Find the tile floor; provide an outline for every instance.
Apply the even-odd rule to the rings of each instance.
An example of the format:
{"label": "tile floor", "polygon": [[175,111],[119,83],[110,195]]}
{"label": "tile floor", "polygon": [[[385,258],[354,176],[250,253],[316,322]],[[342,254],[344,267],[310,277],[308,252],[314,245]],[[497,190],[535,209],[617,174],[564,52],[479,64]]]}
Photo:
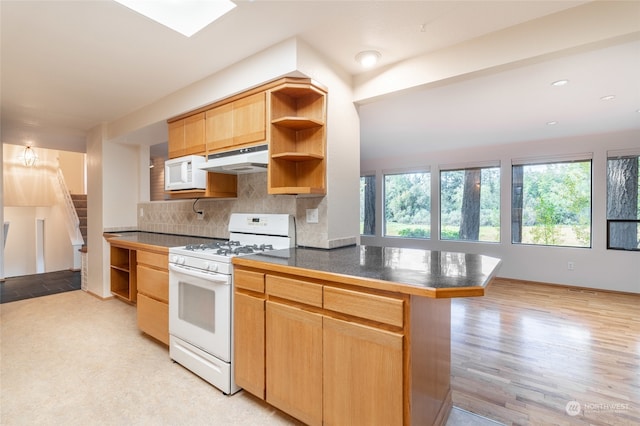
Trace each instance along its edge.
{"label": "tile floor", "polygon": [[0,303],[5,303],[37,297],[69,291],[81,289],[81,271],[64,270],[55,272],[14,277],[7,278],[0,283]]}

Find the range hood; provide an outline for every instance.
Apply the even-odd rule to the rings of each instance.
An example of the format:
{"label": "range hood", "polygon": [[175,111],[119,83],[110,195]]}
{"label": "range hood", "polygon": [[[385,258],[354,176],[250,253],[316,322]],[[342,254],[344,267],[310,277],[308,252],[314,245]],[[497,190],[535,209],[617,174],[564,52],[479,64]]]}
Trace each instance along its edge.
{"label": "range hood", "polygon": [[239,174],[261,172],[267,172],[268,156],[268,144],[256,146],[229,151],[210,154],[207,162],[199,165],[198,168],[211,172],[234,174]]}

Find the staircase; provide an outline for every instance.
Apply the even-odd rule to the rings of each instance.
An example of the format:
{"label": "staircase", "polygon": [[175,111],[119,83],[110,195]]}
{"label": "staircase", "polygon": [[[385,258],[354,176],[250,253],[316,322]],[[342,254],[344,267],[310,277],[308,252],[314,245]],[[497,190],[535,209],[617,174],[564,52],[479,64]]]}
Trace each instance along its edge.
{"label": "staircase", "polygon": [[79,225],[80,231],[84,241],[83,249],[86,249],[87,241],[87,198],[86,194],[71,194],[71,198],[73,202],[79,221]]}

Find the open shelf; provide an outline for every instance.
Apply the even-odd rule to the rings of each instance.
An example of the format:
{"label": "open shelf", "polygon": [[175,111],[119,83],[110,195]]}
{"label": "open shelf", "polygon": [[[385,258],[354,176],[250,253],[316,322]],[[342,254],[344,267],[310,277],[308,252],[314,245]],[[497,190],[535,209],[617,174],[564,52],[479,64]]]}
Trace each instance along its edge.
{"label": "open shelf", "polygon": [[326,92],[309,80],[298,82],[287,82],[273,88],[270,92],[271,129],[270,140],[270,160],[268,170],[268,193],[273,194],[293,194],[322,195],[326,194]]}
{"label": "open shelf", "polygon": [[135,250],[131,250],[126,248],[111,245],[110,254],[110,290],[113,295],[121,299],[130,303],[135,303],[137,291],[136,286],[136,254]]}
{"label": "open shelf", "polygon": [[323,126],[324,122],[320,120],[304,117],[299,117],[287,116],[272,120],[272,124],[283,127],[289,128],[295,130],[307,129],[310,128]]}
{"label": "open shelf", "polygon": [[272,158],[277,159],[281,159],[291,161],[307,161],[315,159],[322,159],[325,157],[322,155],[312,153],[298,152],[283,152],[281,153],[272,155]]}

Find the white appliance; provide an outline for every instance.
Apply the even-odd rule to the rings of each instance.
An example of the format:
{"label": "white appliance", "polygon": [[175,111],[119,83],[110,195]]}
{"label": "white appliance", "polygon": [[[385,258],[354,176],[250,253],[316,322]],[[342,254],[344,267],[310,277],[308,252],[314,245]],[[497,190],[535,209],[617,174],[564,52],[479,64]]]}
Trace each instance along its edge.
{"label": "white appliance", "polygon": [[295,224],[292,216],[284,214],[232,214],[229,221],[230,240],[204,244],[190,244],[169,249],[169,311],[170,357],[177,362],[227,394],[233,394],[239,390],[233,377],[233,321],[233,269],[231,257],[286,248],[295,247]]}
{"label": "white appliance", "polygon": [[268,145],[264,144],[230,151],[209,154],[207,162],[199,166],[201,169],[212,172],[232,174],[239,174],[261,172],[267,172],[268,156]]}
{"label": "white appliance", "polygon": [[165,190],[169,191],[174,190],[201,189],[206,189],[207,172],[197,167],[206,162],[205,156],[190,155],[165,161]]}

